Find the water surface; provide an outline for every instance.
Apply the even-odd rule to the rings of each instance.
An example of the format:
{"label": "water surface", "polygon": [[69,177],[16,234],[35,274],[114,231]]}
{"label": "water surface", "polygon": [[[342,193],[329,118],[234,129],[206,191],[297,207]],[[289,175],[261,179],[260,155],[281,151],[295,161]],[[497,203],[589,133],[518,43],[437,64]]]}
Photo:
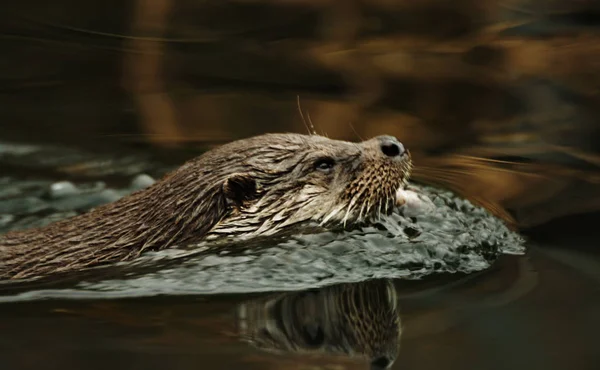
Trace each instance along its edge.
{"label": "water surface", "polygon": [[[0,115],[0,231],[41,225],[85,211],[146,185],[147,175],[158,178],[170,168],[216,144],[265,132],[306,132],[297,110],[297,94],[319,133],[337,139],[358,140],[384,134],[396,135],[411,151],[415,162],[414,180],[457,192],[471,204],[481,206],[527,237],[525,254],[509,253],[512,242],[490,248],[458,250],[452,245],[399,252],[392,244],[403,234],[383,228],[343,236],[346,242],[328,251],[310,249],[316,240],[297,239],[292,246],[269,245],[261,255],[198,255],[173,266],[168,253],[158,256],[169,265],[121,266],[34,286],[0,286],[0,369],[253,369],[328,370],[381,368],[406,369],[554,369],[599,370],[600,261],[597,230],[600,209],[599,12],[596,1],[334,1],[113,1],[95,2],[26,0],[1,8]],[[321,235],[320,246],[331,246],[332,235]],[[486,240],[480,229],[469,240]],[[478,226],[463,219],[462,230]]]}
{"label": "water surface", "polygon": [[[437,218],[429,231],[426,218],[415,224],[424,234],[446,230],[446,241],[452,230],[473,228],[468,241],[479,243],[465,249],[464,239],[454,239],[459,244],[439,246],[426,240],[399,248],[409,236],[401,231],[408,221],[397,215],[375,227],[339,234],[329,233],[295,238],[283,244],[261,249],[260,253],[229,256],[208,252],[165,267],[152,263],[169,258],[171,251],[151,256],[145,269],[105,268],[97,275],[27,286],[2,285],[0,327],[5,334],[0,337],[0,357],[7,369],[77,368],[215,368],[363,369],[388,363],[397,368],[563,369],[575,365],[581,369],[593,369],[599,360],[595,338],[600,327],[596,313],[600,307],[600,260],[594,251],[572,247],[568,242],[556,245],[527,242],[524,255],[523,240],[507,229],[502,221],[445,191],[422,187],[434,200],[437,193],[452,219]],[[160,176],[170,165],[136,155],[100,155],[77,149],[66,155],[63,148],[2,144],[3,161],[22,165],[6,175],[0,203],[4,211],[2,230],[39,226],[118,198],[151,182],[141,171]],[[63,172],[64,168],[75,168],[76,176]],[[581,248],[586,240],[579,238],[575,244]]]}

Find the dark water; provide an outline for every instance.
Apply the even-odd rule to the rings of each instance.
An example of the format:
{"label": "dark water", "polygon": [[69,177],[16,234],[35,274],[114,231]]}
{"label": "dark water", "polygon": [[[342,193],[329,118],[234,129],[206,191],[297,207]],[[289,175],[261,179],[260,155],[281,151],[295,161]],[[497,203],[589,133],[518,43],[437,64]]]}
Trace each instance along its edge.
{"label": "dark water", "polygon": [[[596,369],[600,360],[596,338],[600,324],[597,313],[600,308],[599,279],[600,261],[590,255],[556,249],[531,248],[526,257],[504,257],[489,271],[469,276],[454,276],[419,282],[397,281],[393,284],[397,298],[397,313],[401,326],[396,336],[373,333],[363,341],[353,341],[356,328],[339,321],[339,314],[323,311],[328,300],[336,300],[340,294],[329,288],[312,294],[321,294],[308,304],[294,297],[295,293],[286,293],[292,309],[246,317],[245,330],[238,313],[242,305],[267,312],[263,301],[272,296],[198,296],[109,301],[49,301],[0,305],[1,353],[4,369],[102,369],[107,367],[142,369],[168,368],[179,369],[283,368],[296,369],[365,369],[368,363],[382,356],[380,350],[374,357],[370,345],[397,347],[384,352],[391,361],[397,355],[393,368],[435,369],[441,367],[451,369],[477,368],[496,369]],[[366,331],[379,322],[381,313],[372,308],[389,309],[389,298],[382,294],[352,312]],[[373,293],[373,285],[361,288]],[[260,341],[261,335],[270,340]]]}
{"label": "dark water", "polygon": [[[503,254],[497,259],[478,259],[483,246],[476,246],[475,258],[461,259],[455,267],[407,269],[401,262],[415,263],[414,255],[392,244],[394,251],[381,254],[374,239],[364,238],[344,269],[333,266],[334,276],[349,284],[331,283],[319,268],[295,270],[302,260],[298,259],[282,268],[246,257],[239,260],[198,258],[191,267],[151,268],[130,281],[119,276],[81,285],[71,281],[44,282],[44,286],[1,286],[0,323],[0,357],[6,369],[157,368],[268,369],[362,369],[389,363],[394,368],[595,369],[600,362],[596,338],[600,325],[600,262],[588,217],[559,220],[529,232],[525,253],[519,249],[520,240],[504,234]],[[118,154],[55,146],[12,144],[2,143],[0,163],[6,170],[2,189],[3,231],[46,224],[112,200],[149,183],[142,173],[158,176],[171,167],[163,153],[135,150]],[[292,246],[290,253],[310,253],[312,247],[320,250],[322,263],[343,258],[324,249],[331,242],[312,240]],[[502,223],[483,223],[488,242]],[[398,279],[367,279],[387,272]],[[271,260],[279,257],[272,249],[260,255]],[[435,254],[427,253],[420,261],[435,261]],[[392,262],[366,265],[384,257]],[[461,255],[449,248],[442,253]],[[489,217],[477,212],[479,221]],[[65,181],[77,185],[76,192]],[[350,243],[351,235],[340,240]],[[292,272],[295,280],[285,279]],[[226,294],[237,289],[240,294]]]}
{"label": "dark water", "polygon": [[[600,369],[600,256],[597,226],[600,222],[600,7],[596,1],[336,1],[195,1],[181,0],[84,2],[27,0],[0,7],[0,232],[40,225],[85,211],[149,184],[146,175],[157,178],[176,165],[218,143],[266,132],[306,132],[295,103],[297,94],[320,134],[351,141],[386,133],[397,136],[414,155],[414,180],[452,191],[499,217],[485,225],[492,236],[506,224],[526,237],[524,253],[516,234],[506,233],[494,254],[475,247],[466,258],[450,246],[393,253],[375,238],[364,240],[365,250],[334,249],[318,256],[299,253],[297,244],[252,262],[247,255],[204,260],[204,266],[141,270],[134,285],[124,283],[121,267],[102,271],[100,277],[83,276],[31,286],[0,286],[0,369],[285,369],[296,370],[381,369]],[[470,241],[487,239],[485,232],[473,232]],[[343,266],[344,274],[332,275],[329,266]]]}

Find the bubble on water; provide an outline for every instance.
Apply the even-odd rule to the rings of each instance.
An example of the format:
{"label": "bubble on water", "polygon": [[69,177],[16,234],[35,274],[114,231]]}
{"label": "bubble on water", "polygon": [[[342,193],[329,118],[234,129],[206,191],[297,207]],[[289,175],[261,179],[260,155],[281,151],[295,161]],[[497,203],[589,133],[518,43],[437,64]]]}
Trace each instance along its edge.
{"label": "bubble on water", "polygon": [[146,174],[140,174],[135,177],[132,181],[130,185],[130,188],[134,190],[140,190],[148,187],[155,183],[155,180],[150,176]]}
{"label": "bubble on water", "polygon": [[50,186],[49,193],[49,197],[53,199],[57,199],[71,196],[79,194],[79,189],[72,183],[68,181],[62,181],[54,183]]}
{"label": "bubble on water", "polygon": [[0,214],[0,228],[4,228],[14,221],[15,217],[15,216],[8,214]]}

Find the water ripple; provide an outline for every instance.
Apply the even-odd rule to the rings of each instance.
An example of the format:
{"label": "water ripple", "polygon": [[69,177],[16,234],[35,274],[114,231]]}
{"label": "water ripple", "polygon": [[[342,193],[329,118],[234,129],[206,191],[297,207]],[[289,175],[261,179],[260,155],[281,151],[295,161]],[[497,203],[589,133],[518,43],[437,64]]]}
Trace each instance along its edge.
{"label": "water ripple", "polygon": [[[174,249],[150,253],[137,261],[119,264],[119,268],[130,272],[119,277],[82,281],[68,288],[31,290],[1,297],[0,301],[6,301],[60,298],[78,299],[87,298],[112,298],[160,295],[243,293],[298,290],[340,283],[355,282],[376,278],[394,278],[417,279],[436,273],[470,273],[488,268],[500,254],[520,254],[524,252],[524,240],[517,234],[509,230],[504,223],[481,208],[446,191],[426,186],[412,185],[419,193],[428,197],[436,206],[432,211],[419,214],[403,215],[402,210],[382,219],[372,226],[340,232],[323,232],[315,234],[294,236],[283,241],[267,243],[229,255],[217,252],[206,243],[193,250]],[[144,267],[143,273],[135,272]]]}

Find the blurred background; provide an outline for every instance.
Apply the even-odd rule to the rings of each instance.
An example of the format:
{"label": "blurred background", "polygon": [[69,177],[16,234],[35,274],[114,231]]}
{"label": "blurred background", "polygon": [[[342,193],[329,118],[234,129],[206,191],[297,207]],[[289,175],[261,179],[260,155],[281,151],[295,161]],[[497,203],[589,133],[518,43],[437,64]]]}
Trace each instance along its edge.
{"label": "blurred background", "polygon": [[[404,331],[401,355],[394,368],[566,369],[598,369],[599,283],[597,227],[600,215],[600,0],[271,0],[19,0],[0,4],[0,199],[18,198],[20,192],[1,188],[15,179],[44,178],[54,181],[97,178],[109,183],[120,167],[128,175],[160,172],[223,142],[268,132],[306,132],[296,101],[320,133],[331,138],[357,141],[383,133],[397,136],[413,154],[415,180],[448,188],[483,206],[529,237],[527,256],[502,258],[491,270],[448,288],[435,281],[422,293],[420,283],[397,282]],[[10,369],[71,368],[159,368],[220,368],[327,369],[366,368],[339,362],[327,368],[322,359],[265,357],[238,342],[232,318],[222,313],[249,297],[202,297],[185,300],[106,302],[86,304],[47,301],[36,305],[2,305],[0,331],[13,334],[0,339],[0,354]],[[3,209],[33,208],[33,203],[3,203]],[[38,145],[56,149],[33,150]]]}
{"label": "blurred background", "polygon": [[396,135],[412,152],[416,166],[414,179],[448,187],[481,204],[523,231],[568,216],[594,213],[600,208],[600,111],[600,3],[592,0],[421,0],[109,0],[100,2],[23,0],[5,5],[0,13],[0,140],[16,142],[51,143],[99,151],[138,150],[202,150],[212,145],[265,132],[307,132],[297,110],[297,96],[320,134],[351,141],[382,134]]}

